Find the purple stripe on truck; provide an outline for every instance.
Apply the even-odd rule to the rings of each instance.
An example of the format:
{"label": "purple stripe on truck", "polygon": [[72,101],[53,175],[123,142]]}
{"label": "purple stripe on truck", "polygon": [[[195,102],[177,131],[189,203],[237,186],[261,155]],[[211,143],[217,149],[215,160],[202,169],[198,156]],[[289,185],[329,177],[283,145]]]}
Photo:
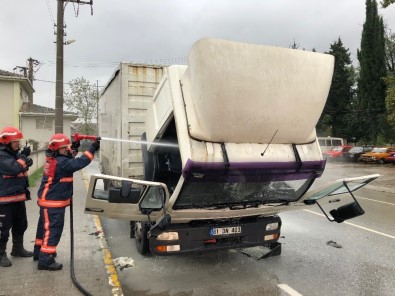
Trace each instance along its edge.
{"label": "purple stripe on truck", "polygon": [[186,180],[196,182],[253,182],[277,180],[277,181],[294,180],[316,178],[321,176],[325,167],[326,160],[312,161],[305,161],[301,163],[295,162],[230,162],[229,168],[225,168],[225,163],[221,162],[213,162],[209,163],[203,162],[195,162],[189,159],[188,160],[183,170],[183,176]]}

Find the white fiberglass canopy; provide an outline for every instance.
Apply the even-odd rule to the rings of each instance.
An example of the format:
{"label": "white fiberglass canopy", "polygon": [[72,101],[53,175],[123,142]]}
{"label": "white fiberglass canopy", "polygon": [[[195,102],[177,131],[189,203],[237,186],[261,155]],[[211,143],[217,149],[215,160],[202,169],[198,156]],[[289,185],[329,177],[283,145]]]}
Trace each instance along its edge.
{"label": "white fiberglass canopy", "polygon": [[314,141],[316,136],[315,127],[325,105],[332,79],[334,59],[331,55],[292,49],[241,43],[216,39],[201,39],[195,43],[190,52],[188,59],[188,68],[181,80],[190,136],[195,139],[210,142],[245,143],[268,143],[276,132],[272,144],[300,144]]}

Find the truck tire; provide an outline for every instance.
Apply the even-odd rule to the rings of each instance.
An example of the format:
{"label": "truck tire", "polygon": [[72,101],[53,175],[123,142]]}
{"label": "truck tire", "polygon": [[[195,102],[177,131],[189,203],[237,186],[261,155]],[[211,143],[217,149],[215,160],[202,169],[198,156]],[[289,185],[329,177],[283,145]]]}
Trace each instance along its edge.
{"label": "truck tire", "polygon": [[379,159],[377,162],[380,164],[384,164],[384,159]]}
{"label": "truck tire", "polygon": [[135,242],[137,250],[140,254],[144,255],[148,253],[149,253],[149,241],[147,237],[148,229],[149,227],[146,222],[135,222],[135,227],[134,225],[135,233]]}

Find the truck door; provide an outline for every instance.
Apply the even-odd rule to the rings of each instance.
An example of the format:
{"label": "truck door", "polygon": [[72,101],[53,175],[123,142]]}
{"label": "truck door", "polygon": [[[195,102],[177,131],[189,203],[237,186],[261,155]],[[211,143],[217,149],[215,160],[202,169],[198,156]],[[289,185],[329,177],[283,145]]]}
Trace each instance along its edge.
{"label": "truck door", "polygon": [[157,182],[152,182],[106,175],[99,174],[97,175],[92,175],[90,179],[85,208],[85,213],[90,214],[94,214],[110,218],[131,221],[141,221],[156,220],[164,214],[169,201],[169,193],[165,184]]}
{"label": "truck door", "polygon": [[293,205],[310,205],[317,204],[320,209],[329,221],[340,223],[344,221],[364,214],[364,211],[353,194],[357,190],[363,187],[380,176],[379,174],[365,176],[341,179],[331,182],[308,192],[296,203]]}

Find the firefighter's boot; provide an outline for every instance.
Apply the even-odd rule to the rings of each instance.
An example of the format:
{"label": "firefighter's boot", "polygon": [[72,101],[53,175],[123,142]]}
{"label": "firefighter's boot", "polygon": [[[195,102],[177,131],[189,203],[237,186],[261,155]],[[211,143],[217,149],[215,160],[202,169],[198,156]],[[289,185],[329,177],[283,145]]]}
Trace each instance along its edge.
{"label": "firefighter's boot", "polygon": [[23,244],[23,236],[13,236],[13,245],[11,253],[11,256],[18,257],[31,257],[33,256],[33,252],[25,250]]}
{"label": "firefighter's boot", "polygon": [[11,261],[9,260],[5,251],[6,249],[6,243],[0,243],[0,266],[3,267],[7,267],[12,265]]}
{"label": "firefighter's boot", "polygon": [[52,258],[52,259],[49,264],[44,264],[39,261],[38,266],[38,270],[45,270],[54,271],[61,270],[63,266],[62,264],[57,262]]}

